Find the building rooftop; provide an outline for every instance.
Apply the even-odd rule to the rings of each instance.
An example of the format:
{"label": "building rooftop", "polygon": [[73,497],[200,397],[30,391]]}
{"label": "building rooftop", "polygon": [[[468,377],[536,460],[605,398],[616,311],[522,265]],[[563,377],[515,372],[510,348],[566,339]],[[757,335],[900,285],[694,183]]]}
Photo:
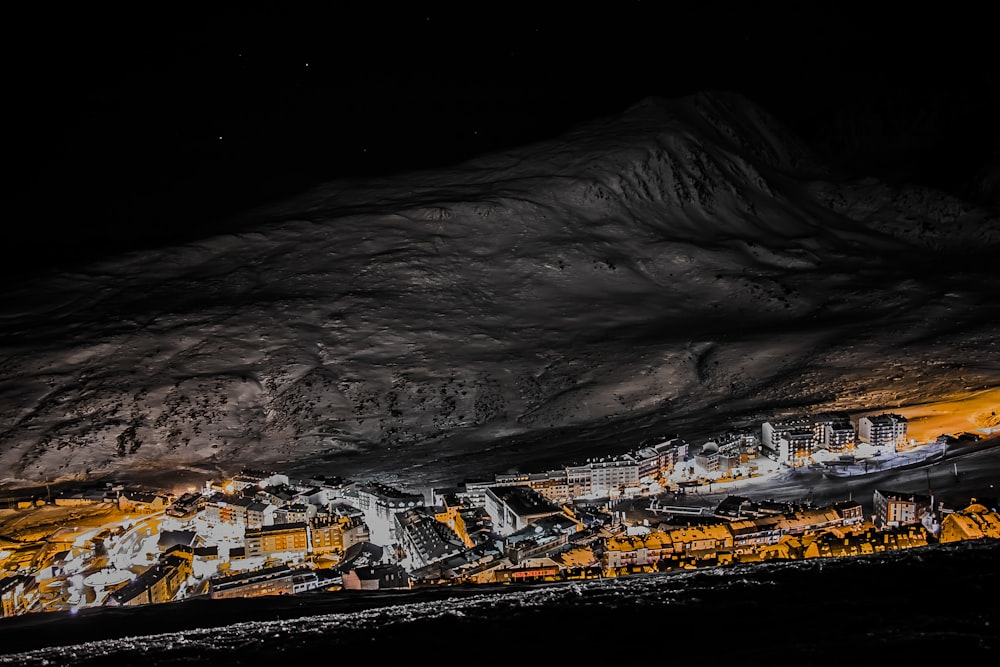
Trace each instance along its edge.
{"label": "building rooftop", "polygon": [[504,502],[513,511],[520,516],[535,516],[562,511],[559,507],[531,488],[522,486],[499,486],[490,488],[488,492]]}
{"label": "building rooftop", "polygon": [[276,566],[244,572],[226,576],[214,578],[210,580],[210,586],[214,592],[238,587],[252,583],[286,577],[291,577],[294,571],[287,565],[283,564]]}
{"label": "building rooftop", "polygon": [[255,535],[261,535],[269,533],[285,531],[306,530],[308,526],[308,524],[304,522],[295,522],[291,523],[284,523],[262,526],[256,529],[246,531],[246,536]]}

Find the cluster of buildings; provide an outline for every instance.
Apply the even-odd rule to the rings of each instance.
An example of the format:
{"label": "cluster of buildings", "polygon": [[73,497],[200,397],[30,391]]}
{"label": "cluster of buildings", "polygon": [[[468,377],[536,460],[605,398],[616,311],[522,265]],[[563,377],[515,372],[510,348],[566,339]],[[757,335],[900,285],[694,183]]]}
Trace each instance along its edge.
{"label": "cluster of buildings", "polygon": [[892,413],[884,413],[879,415],[861,416],[855,425],[848,416],[839,414],[795,417],[764,422],[761,428],[761,445],[763,454],[774,460],[792,465],[799,465],[821,449],[836,453],[847,453],[853,451],[859,443],[865,443],[874,448],[897,452],[903,451],[918,444],[907,437],[908,421],[904,416]]}
{"label": "cluster of buildings", "polygon": [[657,529],[628,532],[605,541],[602,562],[605,573],[609,575],[724,564],[823,557],[846,557],[973,539],[1000,539],[1000,514],[993,499],[992,508],[973,499],[969,506],[957,511],[949,510],[929,496],[876,489],[874,493],[874,514],[866,518],[860,503],[842,502],[822,507],[796,507],[771,502],[759,503],[737,496],[729,496],[716,507],[714,519],[683,526],[661,526]]}
{"label": "cluster of buildings", "polygon": [[564,503],[586,497],[638,496],[655,484],[683,486],[699,484],[698,475],[741,477],[753,477],[759,468],[758,461],[761,457],[778,464],[790,467],[806,466],[814,454],[824,451],[836,454],[849,454],[863,444],[870,450],[888,453],[904,452],[918,444],[907,435],[908,419],[893,412],[859,417],[856,423],[844,414],[828,414],[793,417],[764,421],[758,431],[752,429],[728,431],[703,443],[696,451],[683,438],[675,437],[619,455],[593,459],[544,472],[497,475],[492,481],[466,482],[466,492],[474,495],[491,485],[499,484],[528,486],[553,502]]}
{"label": "cluster of buildings", "polygon": [[[753,477],[759,467],[757,462],[761,457],[783,466],[798,467],[807,465],[813,456],[821,452],[842,455],[850,454],[863,445],[870,451],[890,454],[904,452],[918,445],[908,434],[908,420],[900,414],[884,413],[859,417],[855,422],[846,414],[829,414],[798,416],[764,421],[758,431],[751,429],[728,431],[705,442],[695,452],[686,440],[676,437],[620,455],[588,460],[582,463],[538,473],[499,475],[493,481],[477,483],[482,487],[495,483],[527,485],[554,502],[572,502],[574,498],[640,495],[650,482],[680,486],[699,484],[698,475],[741,477]],[[475,492],[475,484],[466,483],[471,492]]]}
{"label": "cluster of buildings", "polygon": [[[294,480],[280,473],[246,469],[231,479],[212,482],[179,496],[119,485],[105,487],[99,502],[112,503],[130,518],[81,536],[62,552],[47,551],[28,562],[22,558],[0,578],[4,617],[41,609],[152,604],[199,596],[219,598],[290,594],[317,589],[369,590],[446,584],[566,580],[761,560],[853,555],[958,540],[1000,537],[998,507],[974,502],[960,511],[950,511],[927,496],[876,490],[870,517],[856,501],[818,507],[753,501],[731,494],[709,515],[649,514],[641,521],[612,510],[616,499],[640,496],[669,478],[681,486],[694,469],[752,474],[757,456],[791,462],[820,447],[847,452],[858,441],[893,448],[906,447],[906,420],[892,414],[861,418],[857,430],[838,417],[768,421],[760,433],[730,433],[707,442],[696,454],[681,438],[671,438],[620,456],[594,459],[542,473],[506,474],[418,494],[381,484],[322,477]],[[79,496],[63,502],[87,503]]]}

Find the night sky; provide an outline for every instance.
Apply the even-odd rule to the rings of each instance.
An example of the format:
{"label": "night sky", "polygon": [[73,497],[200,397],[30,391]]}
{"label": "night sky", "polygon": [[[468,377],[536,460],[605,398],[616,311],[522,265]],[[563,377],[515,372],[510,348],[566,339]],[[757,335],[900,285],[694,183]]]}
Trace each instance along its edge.
{"label": "night sky", "polygon": [[5,273],[53,267],[104,254],[186,240],[233,227],[232,217],[252,206],[277,200],[328,180],[386,175],[453,164],[480,154],[553,136],[589,118],[618,113],[649,95],[673,97],[708,89],[735,90],[760,103],[844,168],[901,182],[914,181],[961,192],[997,153],[997,67],[991,21],[985,14],[853,7],[790,7],[762,12],[749,6],[631,2],[596,5],[581,3],[466,3],[459,5],[357,3],[363,10],[281,3],[269,9],[172,4],[153,9],[79,7],[35,9],[7,25],[20,39],[8,86],[15,120],[9,122],[18,195],[25,196],[26,210],[6,224]]}

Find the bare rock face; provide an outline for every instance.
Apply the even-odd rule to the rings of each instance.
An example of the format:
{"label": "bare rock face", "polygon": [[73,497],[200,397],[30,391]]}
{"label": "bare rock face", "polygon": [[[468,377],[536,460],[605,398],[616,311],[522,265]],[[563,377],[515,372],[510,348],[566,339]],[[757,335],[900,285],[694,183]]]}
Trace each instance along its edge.
{"label": "bare rock face", "polygon": [[373,181],[333,183],[250,215],[242,232],[119,258],[20,284],[3,295],[0,370],[0,469],[8,484],[155,469],[259,466],[373,477],[404,484],[440,483],[626,449],[651,436],[719,432],[783,410],[863,410],[912,404],[1000,385],[998,273],[987,258],[998,249],[998,213],[922,190],[840,181],[763,111],[735,95],[705,94],[679,100],[648,100],[618,117],[578,128],[561,138],[438,170]]}

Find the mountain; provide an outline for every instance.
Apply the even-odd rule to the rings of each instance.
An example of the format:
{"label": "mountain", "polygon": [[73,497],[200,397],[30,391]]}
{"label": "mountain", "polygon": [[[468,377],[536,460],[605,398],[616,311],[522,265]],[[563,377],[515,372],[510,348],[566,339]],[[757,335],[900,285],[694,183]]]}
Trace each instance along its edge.
{"label": "mountain", "polygon": [[673,432],[695,438],[785,411],[872,410],[954,399],[1000,386],[998,278],[990,259],[1000,246],[998,209],[919,186],[850,179],[822,161],[766,111],[734,93],[708,92],[677,99],[650,98],[618,115],[578,126],[562,136],[444,168],[374,179],[337,181],[246,214],[237,230],[181,245],[129,253],[16,282],[2,296],[0,392],[0,466],[8,484],[187,469],[199,472],[253,466],[363,476],[406,486],[450,483],[515,468],[536,470],[618,450]]}

